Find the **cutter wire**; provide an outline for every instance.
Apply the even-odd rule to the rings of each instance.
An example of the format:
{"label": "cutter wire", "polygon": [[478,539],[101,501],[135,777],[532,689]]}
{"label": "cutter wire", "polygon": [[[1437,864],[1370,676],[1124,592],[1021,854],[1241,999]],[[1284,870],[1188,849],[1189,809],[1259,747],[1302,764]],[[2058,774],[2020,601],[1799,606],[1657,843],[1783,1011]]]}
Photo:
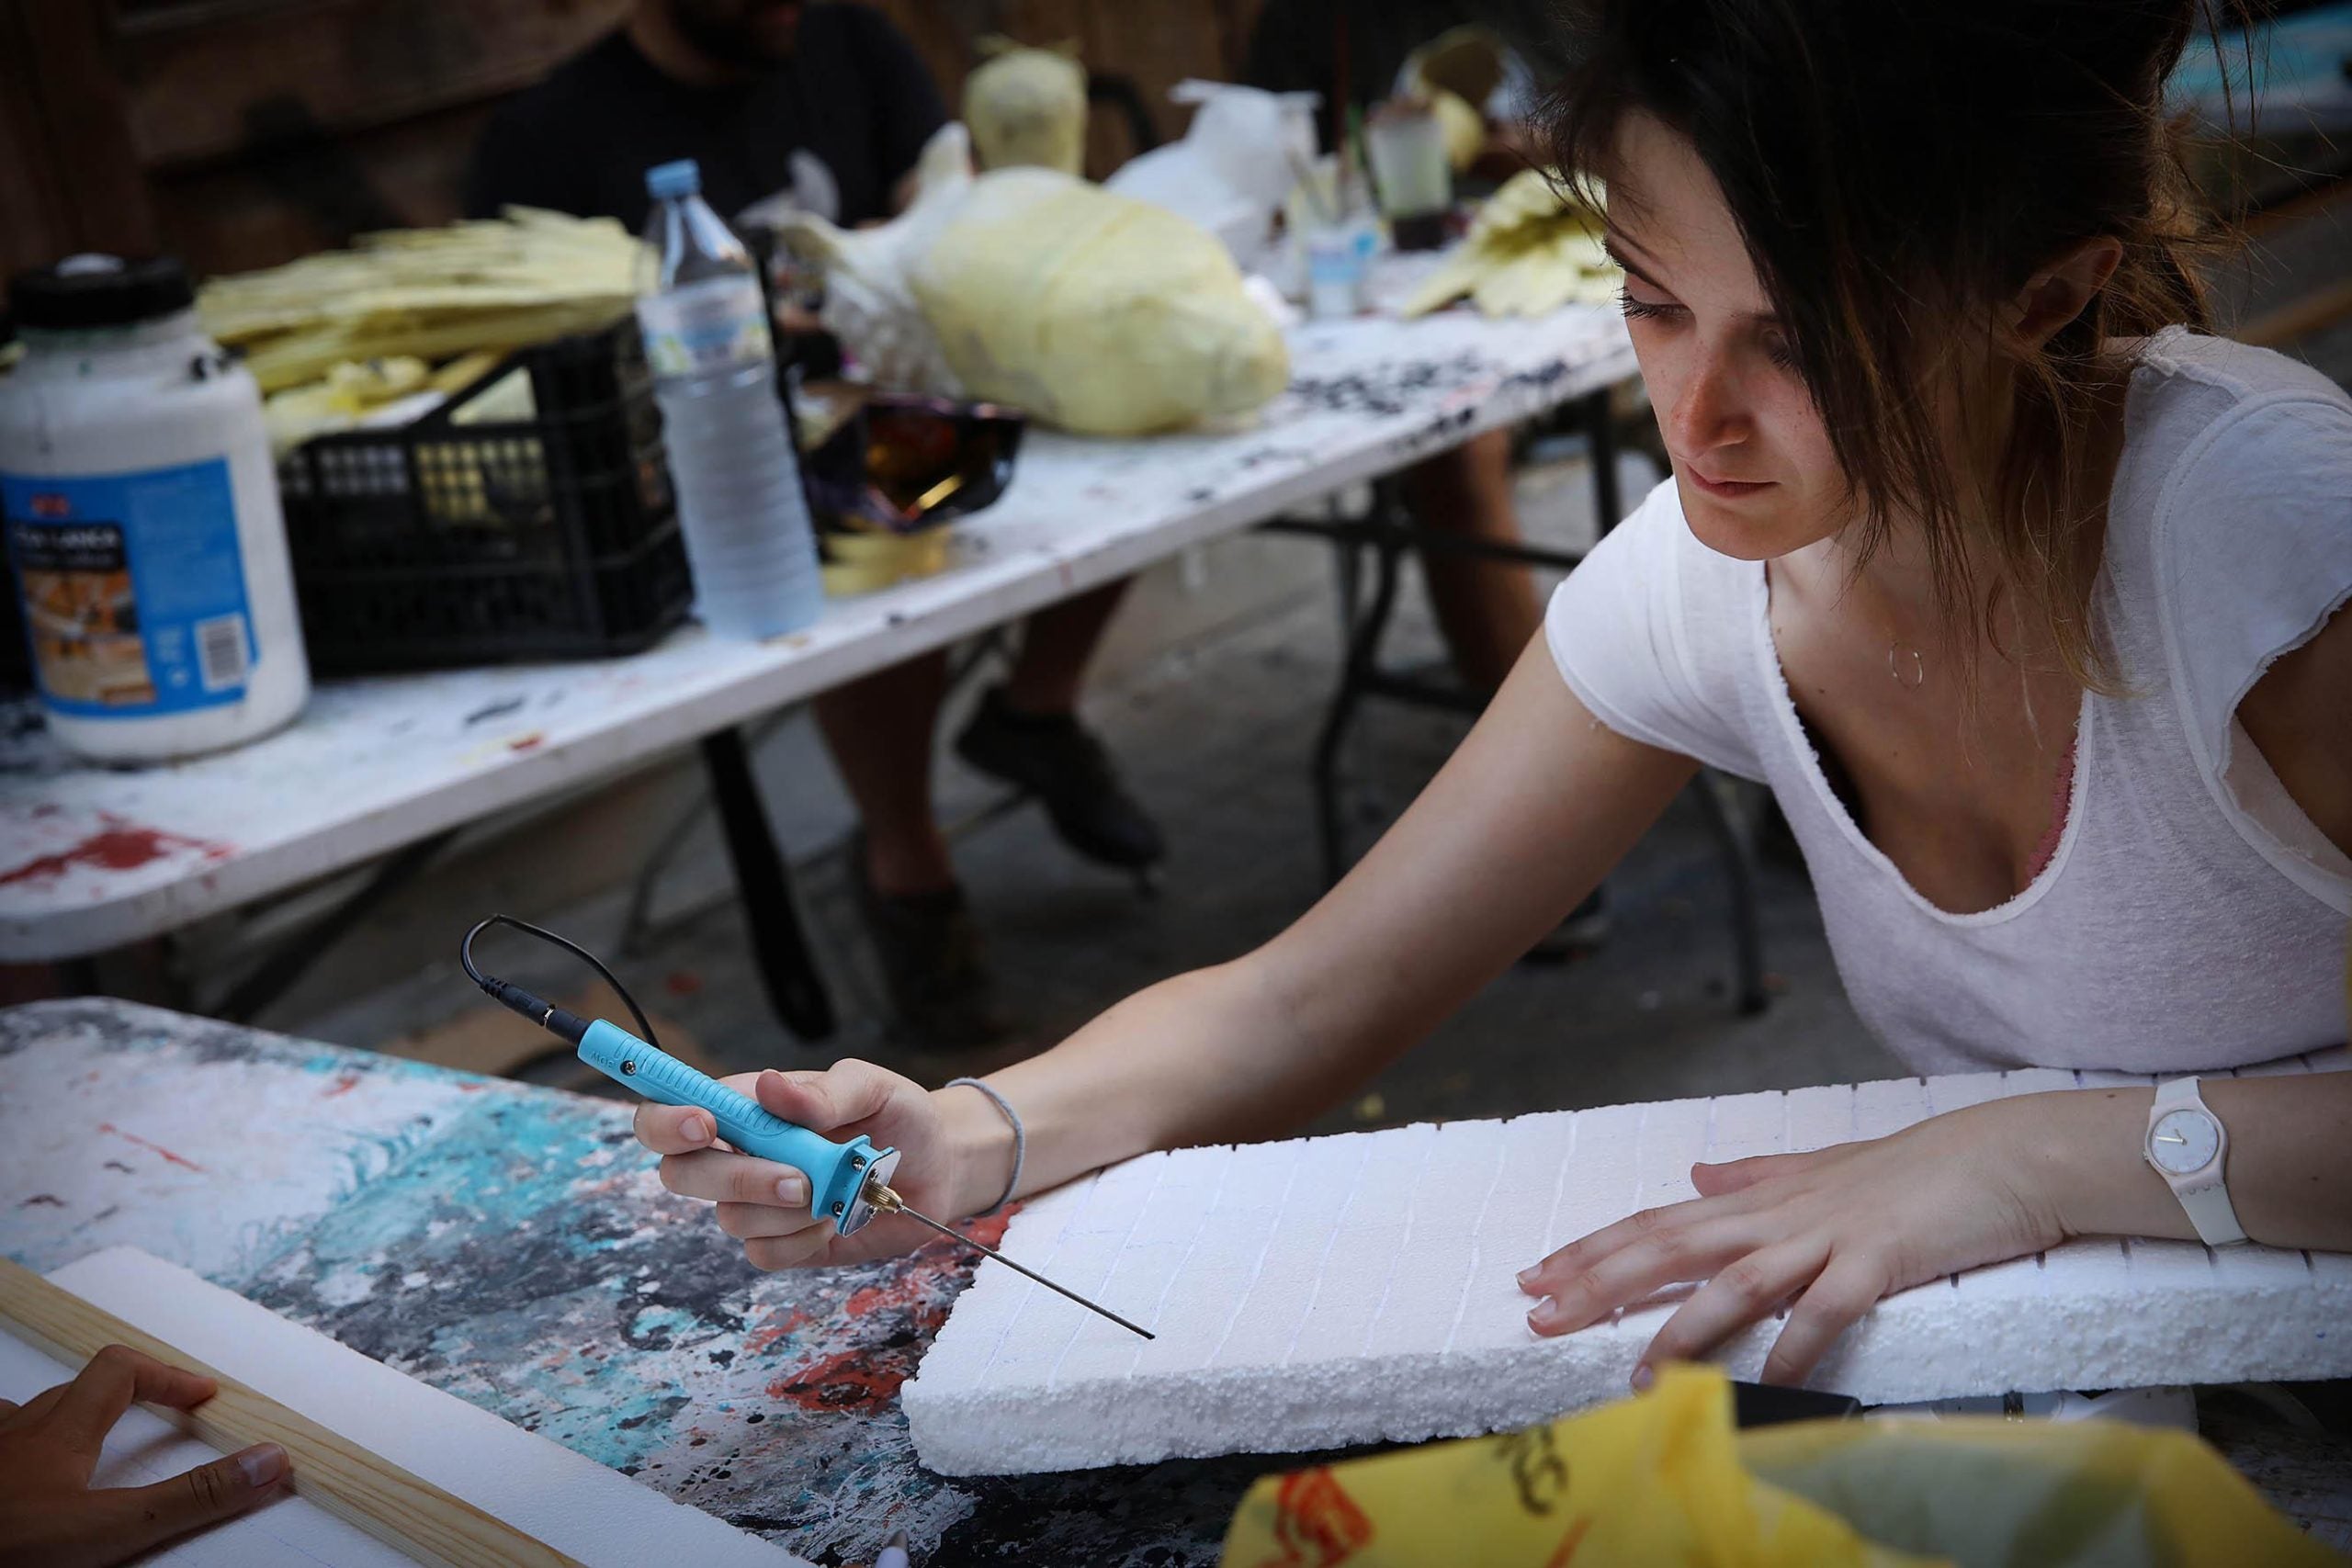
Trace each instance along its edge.
{"label": "cutter wire", "polygon": [[1150,1341],[1157,1337],[1150,1331],[1052,1280],[972,1237],[907,1206],[893,1190],[876,1181],[866,1189],[866,1200],[877,1212],[903,1214],[1009,1267],[1023,1275]]}

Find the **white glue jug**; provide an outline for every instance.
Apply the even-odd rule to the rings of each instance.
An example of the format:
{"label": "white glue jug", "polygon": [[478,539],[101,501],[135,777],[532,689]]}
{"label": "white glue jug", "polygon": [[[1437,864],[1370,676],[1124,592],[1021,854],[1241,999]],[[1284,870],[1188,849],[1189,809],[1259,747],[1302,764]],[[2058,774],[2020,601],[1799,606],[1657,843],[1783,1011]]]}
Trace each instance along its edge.
{"label": "white glue jug", "polygon": [[9,296],[26,353],[15,371],[0,378],[0,515],[44,709],[61,743],[94,761],[160,761],[247,742],[288,723],[306,702],[310,683],[272,457],[256,382],[198,328],[189,276],[178,262],[83,255],[17,278]]}

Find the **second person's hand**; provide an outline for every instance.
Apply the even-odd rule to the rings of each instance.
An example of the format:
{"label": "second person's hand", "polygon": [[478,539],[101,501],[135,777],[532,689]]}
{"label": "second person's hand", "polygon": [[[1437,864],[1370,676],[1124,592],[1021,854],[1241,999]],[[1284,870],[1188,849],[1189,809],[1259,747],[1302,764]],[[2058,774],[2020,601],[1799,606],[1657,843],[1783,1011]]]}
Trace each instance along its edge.
{"label": "second person's hand", "polygon": [[[743,1243],[746,1259],[763,1270],[853,1263],[909,1250],[936,1235],[915,1221],[882,1213],[849,1237],[837,1235],[832,1219],[813,1214],[807,1177],[787,1166],[735,1153],[718,1137],[709,1111],[646,1102],[637,1108],[634,1125],[639,1141],[663,1157],[659,1170],[663,1186],[683,1196],[714,1201],[718,1228]],[[765,1070],[722,1079],[775,1114],[840,1143],[863,1133],[877,1147],[898,1147],[902,1156],[889,1184],[910,1207],[946,1222],[995,1199],[969,1195],[975,1181],[937,1098],[910,1078],[852,1058],[821,1072]],[[995,1115],[978,1094],[953,1091]]]}
{"label": "second person's hand", "polygon": [[98,1350],[75,1377],[17,1405],[0,1399],[0,1564],[65,1568],[100,1568],[141,1555],[165,1540],[243,1513],[273,1495],[289,1469],[286,1450],[275,1443],[258,1444],[166,1480],[133,1488],[92,1488],[106,1437],[135,1399],[184,1411],[198,1407],[218,1391],[215,1382],[118,1344]]}

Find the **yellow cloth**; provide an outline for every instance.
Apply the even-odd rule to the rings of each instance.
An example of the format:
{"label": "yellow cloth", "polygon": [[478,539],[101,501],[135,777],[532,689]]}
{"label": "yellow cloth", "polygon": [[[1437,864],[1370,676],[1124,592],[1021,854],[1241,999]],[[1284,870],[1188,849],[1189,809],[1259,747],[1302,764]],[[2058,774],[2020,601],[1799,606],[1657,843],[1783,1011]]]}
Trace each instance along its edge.
{"label": "yellow cloth", "polygon": [[1464,239],[1402,306],[1399,313],[1409,320],[1466,297],[1488,318],[1544,315],[1568,302],[1604,303],[1615,298],[1623,276],[1601,245],[1600,213],[1565,199],[1548,172],[1530,168],[1512,176],[1482,207]]}
{"label": "yellow cloth", "polygon": [[1676,1563],[1699,1568],[1908,1568],[1940,1562],[2025,1568],[2145,1562],[2314,1567],[2340,1561],[2278,1516],[2212,1451],[2188,1434],[2103,1422],[2014,1424],[1988,1417],[1940,1422],[1810,1422],[1736,1434],[1728,1382],[1713,1367],[1668,1367],[1652,1393],[1510,1436],[1435,1444],[1260,1481],[1244,1498],[1224,1541],[1225,1568],[1617,1568]]}

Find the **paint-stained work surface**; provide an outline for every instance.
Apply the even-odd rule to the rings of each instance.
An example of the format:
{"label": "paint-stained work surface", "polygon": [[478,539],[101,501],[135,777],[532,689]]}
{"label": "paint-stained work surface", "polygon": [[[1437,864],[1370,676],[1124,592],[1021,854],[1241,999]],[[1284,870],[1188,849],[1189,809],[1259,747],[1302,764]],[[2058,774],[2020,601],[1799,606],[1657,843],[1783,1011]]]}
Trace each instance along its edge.
{"label": "paint-stained work surface", "polygon": [[93,998],[0,1011],[0,1049],[11,1088],[0,1100],[0,1251],[44,1271],[109,1245],[142,1247],[434,1385],[821,1562],[868,1562],[893,1526],[907,1529],[919,1560],[1170,1565],[1214,1562],[1227,1517],[1265,1461],[1248,1459],[977,1484],[933,1476],[917,1465],[896,1397],[971,1271],[944,1242],[905,1258],[835,1271],[760,1275],[709,1222],[706,1207],[668,1195],[631,1139],[624,1106]]}
{"label": "paint-stained work surface", "polygon": [[[896,1397],[972,1273],[944,1244],[909,1258],[827,1273],[757,1274],[697,1205],[668,1195],[628,1140],[626,1107],[99,998],[0,1010],[0,1251],[43,1270],[110,1245],[140,1246],[450,1393],[823,1563],[868,1562],[892,1528],[906,1529],[919,1562],[1202,1568],[1216,1562],[1226,1520],[1255,1477],[1332,1456],[1248,1456],[1001,1479],[945,1479],[920,1468]],[[2311,1491],[2312,1438],[2242,1417],[2211,1436],[2276,1505],[2327,1537],[2342,1495]]]}

